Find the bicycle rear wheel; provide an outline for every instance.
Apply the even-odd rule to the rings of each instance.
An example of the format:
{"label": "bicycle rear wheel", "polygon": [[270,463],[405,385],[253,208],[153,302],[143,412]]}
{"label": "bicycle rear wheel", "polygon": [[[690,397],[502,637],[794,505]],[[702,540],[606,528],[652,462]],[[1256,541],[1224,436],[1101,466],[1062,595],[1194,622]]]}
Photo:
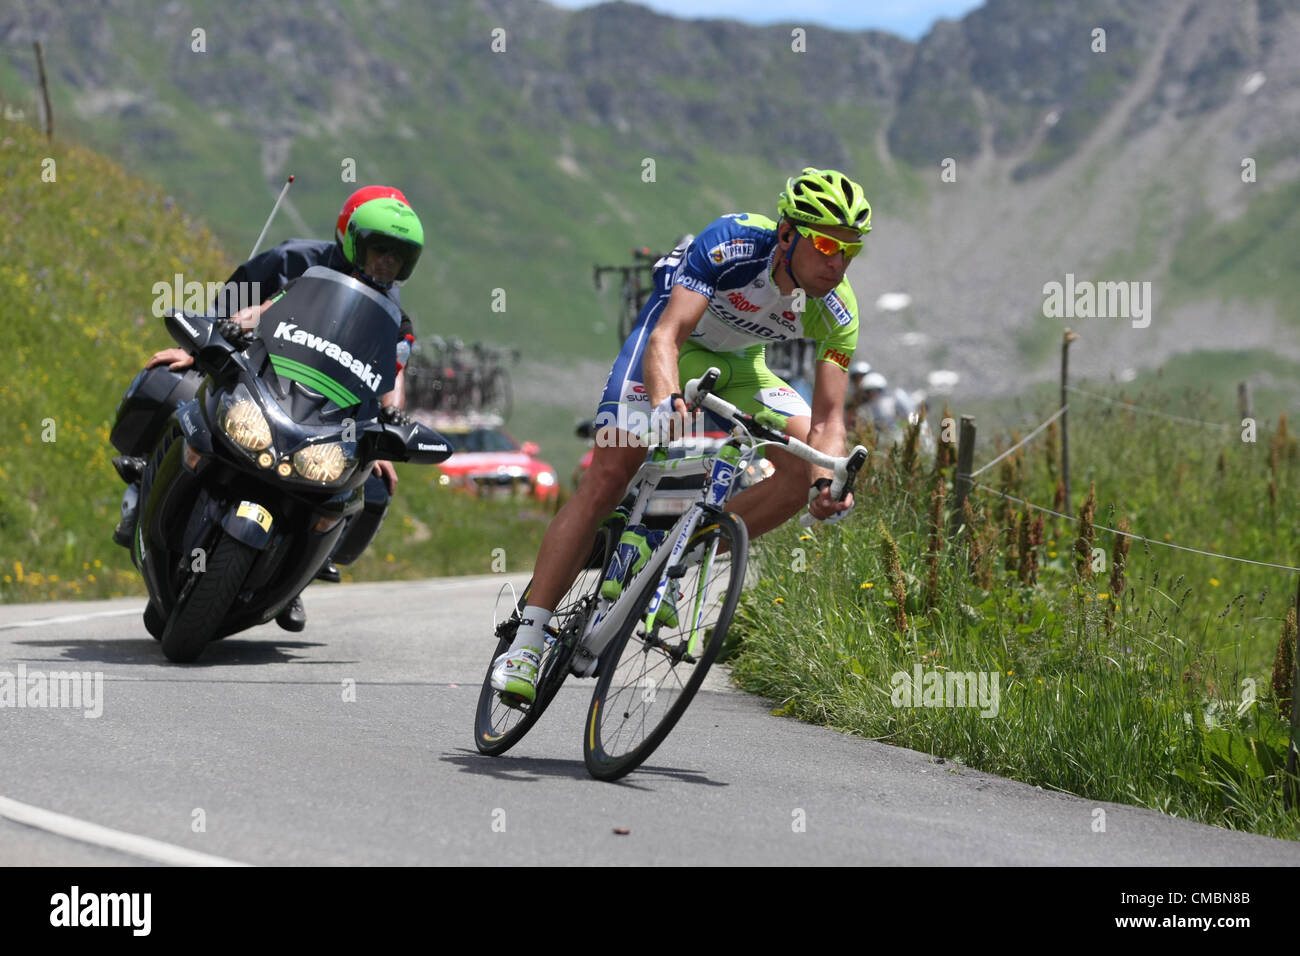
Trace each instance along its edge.
{"label": "bicycle rear wheel", "polygon": [[520,740],[540,717],[556,694],[568,673],[569,665],[589,616],[597,601],[606,566],[615,549],[623,527],[623,521],[610,519],[597,530],[588,559],[570,589],[558,604],[547,630],[548,643],[543,650],[535,698],[533,704],[514,707],[506,704],[490,683],[492,664],[498,656],[509,649],[518,627],[520,613],[526,605],[531,584],[526,588],[510,618],[497,627],[498,641],[481,688],[475,716],[475,742],[480,752],[494,756],[504,753]]}
{"label": "bicycle rear wheel", "polygon": [[724,640],[743,589],[748,541],[747,529],[740,518],[725,512],[707,518],[695,533],[683,557],[684,570],[674,579],[670,568],[669,587],[677,588],[677,624],[670,626],[657,621],[647,632],[645,616],[658,584],[659,575],[643,575],[633,614],[600,656],[598,682],[589,707],[583,757],[590,773],[600,780],[616,780],[639,766],[662,742],[681,717],[703,681]]}

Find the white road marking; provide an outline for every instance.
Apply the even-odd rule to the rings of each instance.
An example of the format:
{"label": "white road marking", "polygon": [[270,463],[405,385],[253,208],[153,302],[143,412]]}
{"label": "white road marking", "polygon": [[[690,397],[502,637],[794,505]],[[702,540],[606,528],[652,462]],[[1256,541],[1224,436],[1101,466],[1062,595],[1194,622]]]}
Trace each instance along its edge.
{"label": "white road marking", "polygon": [[99,618],[121,616],[142,613],[144,608],[143,606],[128,609],[107,611],[76,615],[70,615],[21,621],[0,625],[0,630],[4,630],[16,628],[41,626],[53,624],[70,623]]}
{"label": "white road marking", "polygon": [[247,866],[251,865],[202,853],[149,838],[123,832],[29,805],[0,796],[0,816],[30,826],[82,842],[105,847],[164,864],[180,866]]}

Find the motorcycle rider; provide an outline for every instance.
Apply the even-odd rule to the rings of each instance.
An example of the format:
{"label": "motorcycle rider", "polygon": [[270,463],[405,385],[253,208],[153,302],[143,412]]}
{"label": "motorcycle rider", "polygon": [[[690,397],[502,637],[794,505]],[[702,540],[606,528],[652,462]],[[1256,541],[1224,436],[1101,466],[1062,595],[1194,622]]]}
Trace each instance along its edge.
{"label": "motorcycle rider", "polygon": [[[233,344],[244,345],[271,299],[288,287],[312,265],[323,265],[362,281],[386,295],[400,309],[400,294],[397,284],[408,279],[423,249],[423,226],[399,189],[383,186],[368,186],[354,192],[344,203],[336,223],[335,241],[291,239],[258,255],[238,267],[224,285],[217,298],[218,331]],[[381,419],[387,422],[404,421],[404,371],[414,339],[413,323],[403,310],[398,331],[397,368],[394,388],[381,398]],[[114,533],[114,541],[128,548],[134,535],[138,509],[138,483],[144,459],[119,457],[112,463],[129,486],[123,499],[122,518]],[[390,461],[376,461],[364,490],[367,510],[383,514],[398,480]],[[166,364],[171,371],[180,372],[194,364],[194,356],[179,347],[157,351],[146,363],[146,369]],[[275,619],[283,629],[296,632],[305,628],[305,613],[300,594]],[[256,289],[259,301],[224,318],[228,303],[242,301],[238,296],[245,289]],[[340,572],[328,560],[317,576],[337,582]]]}

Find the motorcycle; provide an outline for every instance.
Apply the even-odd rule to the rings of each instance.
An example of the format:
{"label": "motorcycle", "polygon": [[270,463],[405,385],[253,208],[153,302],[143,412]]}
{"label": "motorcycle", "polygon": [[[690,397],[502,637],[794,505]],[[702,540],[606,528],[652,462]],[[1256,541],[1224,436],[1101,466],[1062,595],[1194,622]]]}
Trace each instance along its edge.
{"label": "motorcycle", "polygon": [[310,582],[329,556],[340,565],[356,559],[376,532],[382,516],[365,507],[363,488],[375,459],[435,464],[451,455],[451,445],[433,429],[419,423],[393,424],[380,421],[380,398],[395,386],[397,310],[390,301],[360,282],[326,267],[312,266],[262,313],[257,336],[243,349],[222,337],[213,318],[189,311],[173,311],[164,318],[169,334],[196,357],[195,367],[183,376],[162,366],[143,371],[130,386],[118,409],[110,441],[124,455],[146,457],[139,481],[138,517],[129,551],[150,592],[143,623],[171,662],[193,662],[209,642],[272,620]]}

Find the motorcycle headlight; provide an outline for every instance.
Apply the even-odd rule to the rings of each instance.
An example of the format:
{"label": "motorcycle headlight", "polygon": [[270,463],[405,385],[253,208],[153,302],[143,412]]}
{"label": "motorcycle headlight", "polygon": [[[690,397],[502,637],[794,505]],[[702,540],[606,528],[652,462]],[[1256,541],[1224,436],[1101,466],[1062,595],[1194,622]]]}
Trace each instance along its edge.
{"label": "motorcycle headlight", "polygon": [[333,482],[342,475],[348,464],[348,458],[340,442],[331,442],[306,446],[293,454],[293,465],[300,475],[309,480],[324,482]]}
{"label": "motorcycle headlight", "polygon": [[224,404],[218,419],[218,424],[229,438],[239,446],[250,451],[262,451],[270,446],[272,438],[269,424],[246,388],[241,384],[235,391],[228,404]]}

